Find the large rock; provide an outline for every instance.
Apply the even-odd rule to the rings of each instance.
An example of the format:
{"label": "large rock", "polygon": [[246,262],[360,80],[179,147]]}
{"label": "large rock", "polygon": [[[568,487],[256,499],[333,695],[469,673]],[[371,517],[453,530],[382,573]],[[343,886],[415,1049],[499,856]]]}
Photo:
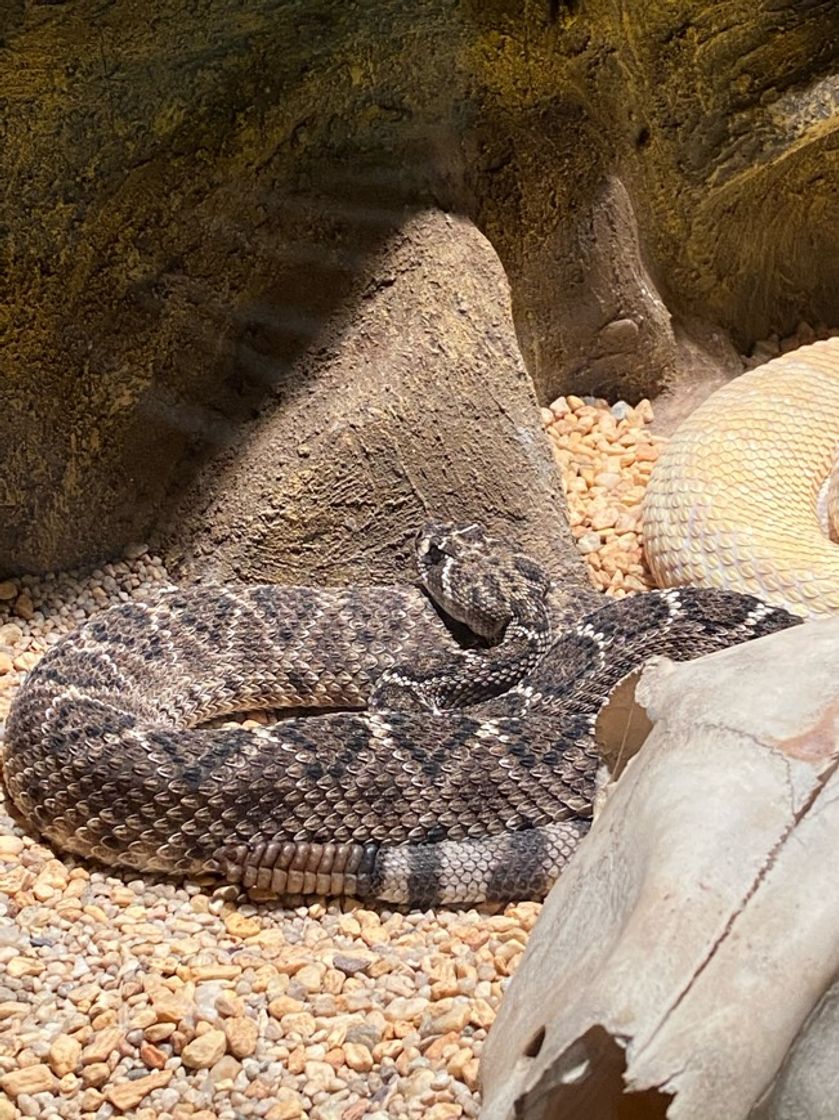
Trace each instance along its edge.
{"label": "large rock", "polygon": [[434,205],[469,216],[495,246],[510,279],[517,333],[541,403],[567,388],[638,398],[701,375],[715,381],[738,369],[734,349],[805,318],[839,321],[839,237],[835,194],[839,7],[821,0],[714,5],[692,0],[651,0],[627,13],[607,1],[537,4],[386,0],[372,9],[335,0],[162,2],[76,0],[71,4],[27,4],[19,0],[0,11],[3,215],[2,380],[0,406],[0,571],[61,566],[107,554],[150,531],[217,450],[237,442],[240,427],[280,397],[302,393],[323,337],[363,316],[370,262],[400,229],[407,209]]}
{"label": "large rock", "polygon": [[284,582],[350,582],[362,572],[367,583],[414,577],[413,536],[427,517],[478,521],[519,542],[548,567],[562,584],[587,582],[567,526],[561,488],[529,378],[521,360],[510,313],[508,284],[492,247],[468,221],[428,211],[406,221],[369,266],[364,295],[352,317],[338,320],[296,366],[296,388],[278,394],[255,421],[243,426],[233,446],[215,456],[190,487],[164,531],[164,554],[190,577],[266,579]]}

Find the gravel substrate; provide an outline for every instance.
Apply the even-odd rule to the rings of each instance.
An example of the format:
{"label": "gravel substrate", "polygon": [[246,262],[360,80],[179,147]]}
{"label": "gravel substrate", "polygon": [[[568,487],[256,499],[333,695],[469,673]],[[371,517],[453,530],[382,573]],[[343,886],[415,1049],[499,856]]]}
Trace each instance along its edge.
{"label": "gravel substrate", "polygon": [[[142,1120],[253,1116],[279,1120],[374,1120],[402,1116],[446,1120],[477,1115],[477,1060],[505,984],[514,969],[540,907],[535,903],[438,914],[373,911],[353,902],[311,900],[293,909],[255,905],[233,888],[110,875],[45,848],[14,821],[0,795],[0,1116],[105,1118],[128,1111]],[[88,576],[30,577],[0,583],[0,719],[23,675],[63,633],[110,602],[144,594],[169,580],[160,560],[138,547],[126,558]]]}
{"label": "gravel substrate", "polygon": [[562,470],[571,530],[588,565],[594,586],[618,598],[656,586],[643,558],[641,504],[648,478],[665,440],[650,433],[646,426],[653,420],[653,408],[647,399],[633,407],[621,401],[611,406],[605,400],[570,396],[558,398],[550,407],[542,410],[543,426],[551,439],[555,457]]}
{"label": "gravel substrate", "polygon": [[[508,907],[406,914],[347,902],[311,900],[292,909],[254,904],[233,888],[109,874],[48,850],[14,821],[0,789],[0,1120],[21,1116],[103,1119],[126,1112],[143,1120],[228,1120],[258,1115],[273,1120],[385,1120],[388,1116],[446,1120],[478,1115],[477,1063],[484,1039],[541,906],[527,902]],[[652,413],[646,402],[633,408],[568,397],[543,414],[565,472],[573,529],[598,585],[618,595],[650,585],[640,559],[638,507],[658,443],[643,430]],[[108,603],[142,595],[169,580],[162,562],[138,545],[124,559],[85,575],[25,577],[0,583],[0,723],[23,676],[61,635]]]}

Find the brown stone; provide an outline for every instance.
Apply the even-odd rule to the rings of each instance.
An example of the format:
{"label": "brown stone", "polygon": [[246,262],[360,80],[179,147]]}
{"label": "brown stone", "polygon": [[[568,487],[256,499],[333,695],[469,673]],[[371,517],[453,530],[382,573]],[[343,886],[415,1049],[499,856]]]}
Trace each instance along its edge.
{"label": "brown stone", "polygon": [[184,1046],[181,1055],[181,1059],[184,1065],[192,1069],[207,1069],[214,1065],[225,1053],[227,1042],[224,1031],[211,1029]]}
{"label": "brown stone", "polygon": [[235,1016],[225,1020],[224,1027],[230,1053],[237,1058],[243,1058],[251,1056],[255,1051],[259,1035],[258,1025],[255,1020],[242,1016]]}
{"label": "brown stone", "polygon": [[82,1046],[76,1038],[66,1034],[59,1034],[51,1044],[48,1057],[48,1062],[52,1070],[59,1078],[68,1073],[74,1072],[79,1064],[82,1052]]}
{"label": "brown stone", "polygon": [[55,1077],[50,1067],[44,1064],[36,1064],[24,1068],[12,1071],[0,1077],[0,1086],[10,1097],[15,1098],[23,1094],[31,1095],[48,1091],[55,1085]]}
{"label": "brown stone", "polygon": [[151,1043],[144,1040],[139,1047],[139,1055],[141,1060],[148,1068],[159,1070],[164,1067],[167,1059],[167,1054]]}
{"label": "brown stone", "polygon": [[134,1108],[150,1093],[155,1089],[165,1087],[170,1081],[173,1074],[173,1070],[158,1070],[142,1078],[107,1087],[104,1092],[105,1097],[117,1110],[124,1111]]}

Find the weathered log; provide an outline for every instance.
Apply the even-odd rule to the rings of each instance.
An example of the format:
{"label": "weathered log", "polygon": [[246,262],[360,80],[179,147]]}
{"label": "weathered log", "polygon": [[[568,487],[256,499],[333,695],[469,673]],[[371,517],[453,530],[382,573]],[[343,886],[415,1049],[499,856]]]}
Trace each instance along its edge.
{"label": "weathered log", "polygon": [[826,1120],[835,1115],[839,1083],[835,981],[839,972],[839,899],[835,879],[835,855],[839,842],[839,620],[813,623],[685,664],[659,659],[644,671],[635,693],[655,726],[612,790],[594,826],[547,901],[483,1053],[484,1120],[608,1119],[618,1116],[740,1120]]}

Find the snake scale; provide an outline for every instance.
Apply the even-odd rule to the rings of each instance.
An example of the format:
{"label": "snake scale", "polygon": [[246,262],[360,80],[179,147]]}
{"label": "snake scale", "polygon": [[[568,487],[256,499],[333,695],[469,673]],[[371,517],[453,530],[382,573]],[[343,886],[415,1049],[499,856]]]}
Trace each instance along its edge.
{"label": "snake scale", "polygon": [[839,502],[839,337],[809,344],[772,360],[736,378],[708,397],[678,428],[655,467],[646,492],[643,512],[645,553],[659,586],[691,585],[742,590],[811,619],[839,614]]}
{"label": "snake scale", "polygon": [[[799,617],[735,591],[690,589],[655,592],[607,603],[567,627],[557,627],[549,608],[550,580],[535,561],[477,527],[431,523],[417,541],[421,587],[358,587],[331,590],[264,585],[183,589],[109,608],[52,648],[24,681],[8,717],[3,769],[14,803],[50,842],[111,866],[180,875],[214,874],[250,888],[288,893],[346,894],[424,906],[543,896],[589,826],[598,760],[593,738],[595,717],[614,686],[656,653],[684,660],[796,624]],[[258,730],[200,726],[221,713],[279,706],[288,717]]]}

